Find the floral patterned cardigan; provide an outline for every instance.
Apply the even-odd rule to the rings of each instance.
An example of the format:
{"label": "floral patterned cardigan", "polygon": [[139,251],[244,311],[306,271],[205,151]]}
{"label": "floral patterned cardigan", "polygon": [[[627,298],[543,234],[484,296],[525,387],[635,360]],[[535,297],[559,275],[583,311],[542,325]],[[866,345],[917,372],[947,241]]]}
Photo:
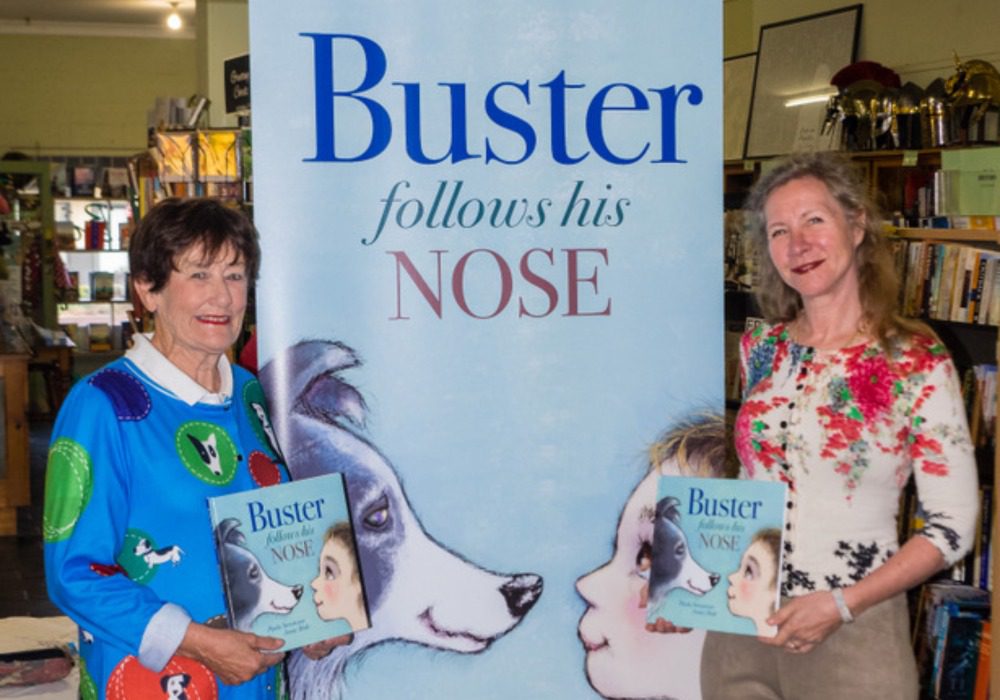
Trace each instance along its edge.
{"label": "floral patterned cardigan", "polygon": [[929,337],[915,336],[887,354],[878,343],[866,342],[831,351],[818,350],[792,342],[785,324],[762,325],[742,336],[740,354],[744,394],[735,429],[742,478],[783,481],[789,485],[782,594],[792,596],[854,584],[888,559],[899,547],[896,521],[901,491],[912,473],[927,521],[919,534],[929,538],[950,565],[967,553],[975,537],[978,503],[977,472],[956,370],[943,345]]}

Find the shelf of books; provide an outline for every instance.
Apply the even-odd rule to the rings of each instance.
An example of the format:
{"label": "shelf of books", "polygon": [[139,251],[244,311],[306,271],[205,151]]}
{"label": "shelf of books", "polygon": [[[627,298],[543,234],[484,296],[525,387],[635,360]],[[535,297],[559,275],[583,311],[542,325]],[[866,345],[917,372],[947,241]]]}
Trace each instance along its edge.
{"label": "shelf of books", "polygon": [[132,307],[130,302],[127,247],[133,224],[131,203],[125,198],[61,197],[55,199],[56,219],[56,241],[61,268],[56,280],[55,289],[58,324],[75,343],[77,357],[84,353],[104,353],[122,351],[131,331],[129,313]]}
{"label": "shelf of books", "polygon": [[[997,567],[992,551],[995,505],[994,488],[999,467],[996,447],[997,401],[996,382],[998,353],[997,326],[1000,322],[1000,252],[996,231],[927,229],[901,231],[893,242],[902,282],[900,306],[905,314],[928,320],[948,347],[960,373],[971,435],[980,469],[980,529],[972,552],[943,576],[914,593],[914,648],[918,657],[923,699],[990,698],[989,689],[998,665],[991,655],[991,606]],[[911,492],[906,494],[901,509],[902,537],[922,528],[923,515]]]}
{"label": "shelf of books", "polygon": [[250,190],[250,129],[171,129],[158,131],[151,135],[149,151],[131,161],[129,167],[140,218],[156,202],[168,197],[213,196],[247,208],[251,205],[252,197]]}

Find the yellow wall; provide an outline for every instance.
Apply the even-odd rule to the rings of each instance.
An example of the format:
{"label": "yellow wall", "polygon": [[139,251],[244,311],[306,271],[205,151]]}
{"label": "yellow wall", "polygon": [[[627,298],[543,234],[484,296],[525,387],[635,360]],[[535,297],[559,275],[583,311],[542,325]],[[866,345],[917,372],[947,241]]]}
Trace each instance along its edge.
{"label": "yellow wall", "polygon": [[224,64],[227,59],[249,53],[249,17],[247,0],[202,0],[198,5],[198,39],[197,43],[198,59],[199,92],[209,97],[208,124],[214,127],[231,127],[237,125],[237,114],[226,114],[225,103],[227,88]]}
{"label": "yellow wall", "polygon": [[[864,0],[858,59],[878,62],[897,71],[904,82],[911,80],[923,88],[934,78],[949,76],[954,70],[953,51],[957,51],[962,59],[979,58],[1000,66],[1000,43],[997,39],[997,30],[1000,25],[1000,1],[990,0]],[[852,5],[851,0],[724,0],[725,35],[724,52],[727,57],[756,51],[760,26]]]}
{"label": "yellow wall", "polygon": [[12,150],[24,151],[32,157],[50,155],[130,155],[145,148],[147,112],[153,105],[157,96],[188,97],[195,92],[197,83],[194,40],[81,36],[77,37],[41,35],[0,35],[0,52],[7,66],[0,90],[0,154]]}

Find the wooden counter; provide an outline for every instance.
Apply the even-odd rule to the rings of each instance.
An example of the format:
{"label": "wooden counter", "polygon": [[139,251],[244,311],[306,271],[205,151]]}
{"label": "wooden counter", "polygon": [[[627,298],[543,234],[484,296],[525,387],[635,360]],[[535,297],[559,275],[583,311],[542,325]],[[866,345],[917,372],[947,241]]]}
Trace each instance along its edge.
{"label": "wooden counter", "polygon": [[17,533],[17,507],[28,505],[30,501],[29,476],[29,441],[27,415],[28,393],[28,365],[30,356],[26,354],[0,354],[0,383],[2,387],[2,406],[3,410],[2,439],[4,450],[0,464],[0,535],[12,535]]}

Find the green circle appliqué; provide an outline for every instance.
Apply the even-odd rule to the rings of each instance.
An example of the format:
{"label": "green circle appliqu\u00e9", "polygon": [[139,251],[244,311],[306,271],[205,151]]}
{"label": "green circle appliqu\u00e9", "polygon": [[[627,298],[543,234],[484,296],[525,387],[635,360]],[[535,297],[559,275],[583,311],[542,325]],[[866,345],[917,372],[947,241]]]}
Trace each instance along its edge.
{"label": "green circle appliqu\u00e9", "polygon": [[84,447],[75,441],[62,436],[55,441],[49,451],[46,479],[46,498],[44,503],[43,520],[43,537],[46,542],[56,542],[68,538],[91,497],[93,484],[92,461],[89,454]]}
{"label": "green circle appliqu\u00e9", "polygon": [[96,684],[91,676],[83,658],[79,657],[79,695],[82,700],[97,700],[98,696]]}
{"label": "green circle appliqu\u00e9", "polygon": [[216,485],[224,485],[231,482],[236,472],[237,460],[237,452],[234,443],[225,431],[218,425],[201,421],[192,421],[182,424],[175,435],[175,442],[178,453],[183,463],[192,474],[203,481]]}

